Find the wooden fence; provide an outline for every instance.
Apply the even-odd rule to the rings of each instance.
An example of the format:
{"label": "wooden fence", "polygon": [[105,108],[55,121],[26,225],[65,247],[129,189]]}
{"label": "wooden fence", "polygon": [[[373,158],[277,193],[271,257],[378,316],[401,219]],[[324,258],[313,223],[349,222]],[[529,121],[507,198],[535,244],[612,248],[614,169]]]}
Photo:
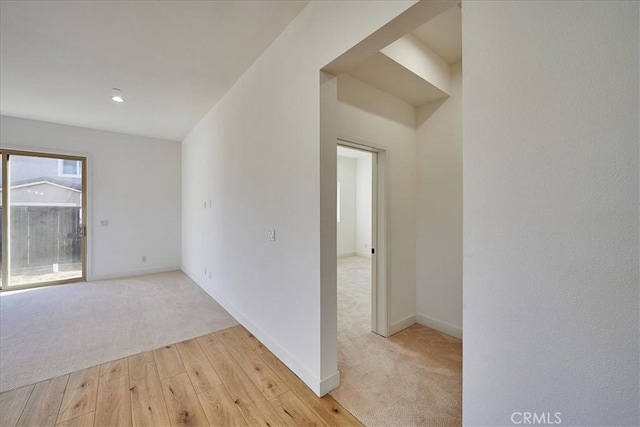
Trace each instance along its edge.
{"label": "wooden fence", "polygon": [[[56,264],[76,263],[81,261],[81,216],[79,207],[33,206],[13,206],[11,210],[11,240],[10,245],[12,269],[35,267]],[[0,237],[2,232],[0,225]]]}

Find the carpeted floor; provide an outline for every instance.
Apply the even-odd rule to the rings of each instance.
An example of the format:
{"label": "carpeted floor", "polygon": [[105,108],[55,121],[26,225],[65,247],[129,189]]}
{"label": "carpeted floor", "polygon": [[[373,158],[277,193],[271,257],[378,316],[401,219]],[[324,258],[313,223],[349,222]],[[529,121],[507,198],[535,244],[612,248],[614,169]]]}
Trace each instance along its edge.
{"label": "carpeted floor", "polygon": [[330,394],[367,426],[451,426],[462,425],[462,342],[458,339],[420,325],[414,325],[387,339],[369,332],[370,319],[369,260],[357,257],[338,259],[338,330],[339,368],[341,375],[341,386]]}
{"label": "carpeted floor", "polygon": [[131,278],[45,287],[20,292],[0,294],[0,393],[9,390],[138,353],[203,335],[237,325],[236,321],[218,304],[182,272],[172,272]]}
{"label": "carpeted floor", "polygon": [[[371,281],[370,277],[371,261],[367,258],[356,256],[337,259],[338,267],[338,336],[339,344],[371,332]],[[343,346],[339,345],[339,349]]]}

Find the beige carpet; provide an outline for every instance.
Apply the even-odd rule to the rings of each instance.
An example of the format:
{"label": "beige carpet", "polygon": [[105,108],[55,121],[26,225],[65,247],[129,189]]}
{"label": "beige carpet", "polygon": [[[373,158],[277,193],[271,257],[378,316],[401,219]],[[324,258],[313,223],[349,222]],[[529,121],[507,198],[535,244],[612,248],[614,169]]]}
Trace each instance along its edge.
{"label": "beige carpet", "polygon": [[420,325],[414,325],[387,339],[369,332],[370,312],[369,275],[370,267],[367,259],[355,257],[338,259],[338,326],[339,368],[341,375],[341,386],[330,394],[367,426],[457,426],[462,424],[462,345],[461,340]]}
{"label": "beige carpet", "polygon": [[371,291],[370,276],[371,262],[369,258],[354,256],[337,259],[338,267],[338,337],[339,343],[370,333],[371,327]]}
{"label": "beige carpet", "polygon": [[236,321],[218,304],[182,272],[166,273],[123,279],[45,287],[22,292],[0,293],[0,393],[9,390],[145,351],[192,338],[237,325]]}

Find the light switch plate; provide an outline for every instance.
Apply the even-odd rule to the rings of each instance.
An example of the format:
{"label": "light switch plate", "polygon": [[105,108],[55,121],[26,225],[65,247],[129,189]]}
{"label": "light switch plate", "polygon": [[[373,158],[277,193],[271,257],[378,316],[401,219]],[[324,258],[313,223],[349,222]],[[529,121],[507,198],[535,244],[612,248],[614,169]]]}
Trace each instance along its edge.
{"label": "light switch plate", "polygon": [[276,230],[274,229],[272,229],[268,231],[268,236],[270,241],[275,241],[276,239]]}

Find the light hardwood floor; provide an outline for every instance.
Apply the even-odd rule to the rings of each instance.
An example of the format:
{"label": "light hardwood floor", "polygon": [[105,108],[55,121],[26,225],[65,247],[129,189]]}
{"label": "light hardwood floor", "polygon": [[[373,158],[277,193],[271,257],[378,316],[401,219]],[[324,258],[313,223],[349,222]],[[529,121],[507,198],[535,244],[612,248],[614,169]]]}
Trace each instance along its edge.
{"label": "light hardwood floor", "polygon": [[223,426],[359,426],[363,425],[329,395],[319,398],[291,371],[244,328],[238,326],[214,333],[100,365],[0,394],[0,426],[188,426],[210,425]]}

